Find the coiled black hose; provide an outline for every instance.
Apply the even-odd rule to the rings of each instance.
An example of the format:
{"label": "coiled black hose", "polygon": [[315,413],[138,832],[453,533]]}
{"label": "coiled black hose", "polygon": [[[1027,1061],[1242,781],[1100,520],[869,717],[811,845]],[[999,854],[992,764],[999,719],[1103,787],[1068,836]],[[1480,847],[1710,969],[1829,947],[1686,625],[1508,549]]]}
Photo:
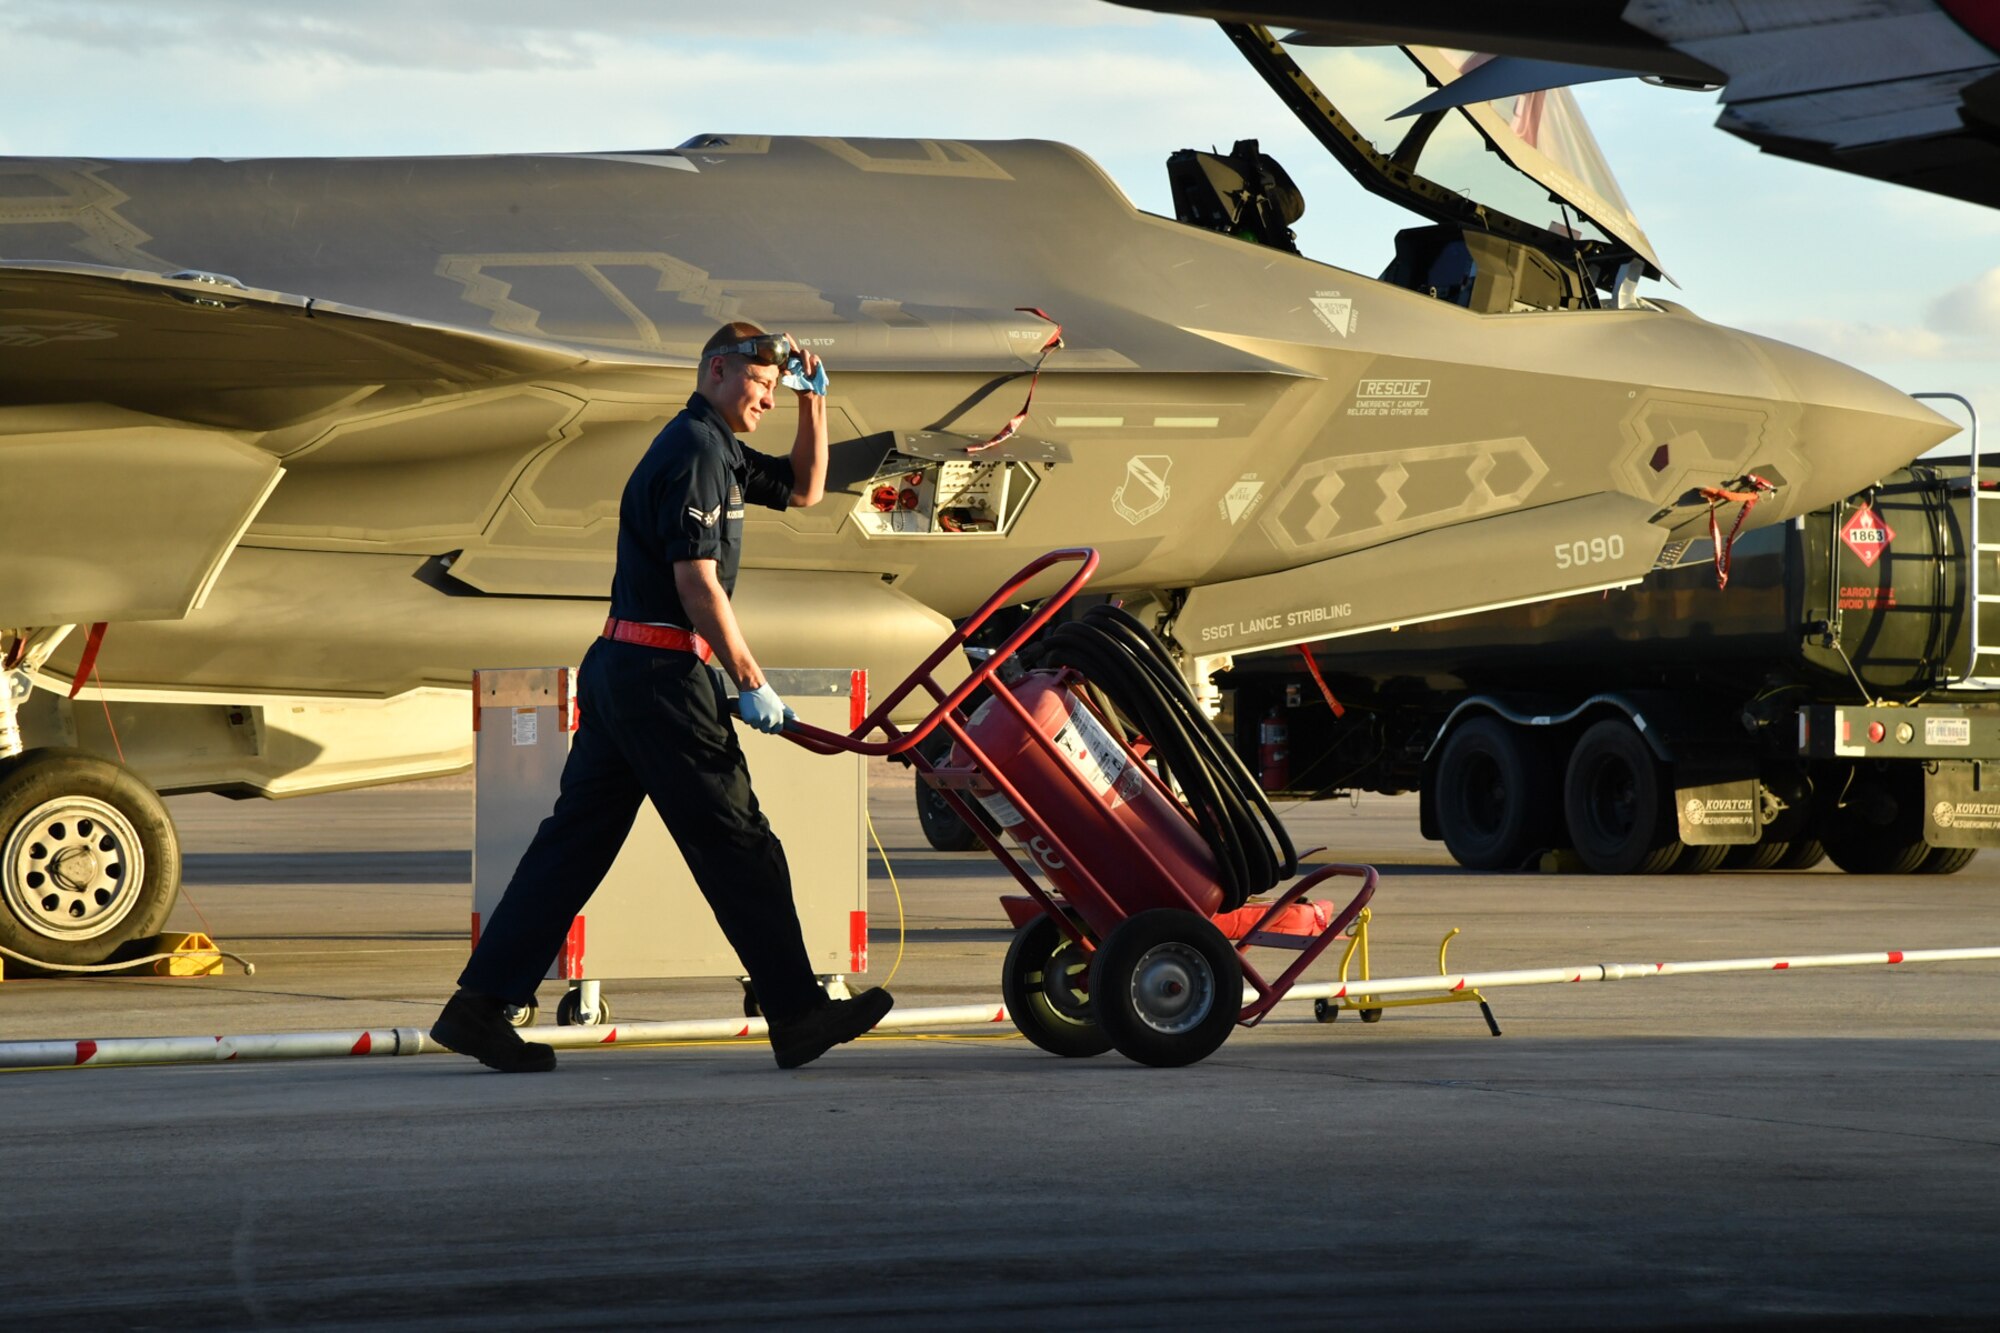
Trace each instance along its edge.
{"label": "coiled black hose", "polygon": [[1048,632],[1023,655],[1034,668],[1070,667],[1080,672],[1123,721],[1152,745],[1148,757],[1186,803],[1217,861],[1225,911],[1239,908],[1252,895],[1266,891],[1297,873],[1297,855],[1288,834],[1246,766],[1210,723],[1160,641],[1133,616],[1117,607],[1101,605]]}

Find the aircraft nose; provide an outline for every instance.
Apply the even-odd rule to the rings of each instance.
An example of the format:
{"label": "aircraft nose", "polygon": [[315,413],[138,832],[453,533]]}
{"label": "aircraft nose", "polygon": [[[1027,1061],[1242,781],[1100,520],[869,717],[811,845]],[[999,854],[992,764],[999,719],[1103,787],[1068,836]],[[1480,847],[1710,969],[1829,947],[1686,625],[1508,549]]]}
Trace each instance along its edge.
{"label": "aircraft nose", "polygon": [[1866,487],[1957,432],[1959,426],[1899,389],[1842,362],[1784,343],[1756,337],[1755,349],[1801,408],[1796,430],[1797,453],[1806,466],[1787,500],[1787,513],[1802,513],[1828,505]]}

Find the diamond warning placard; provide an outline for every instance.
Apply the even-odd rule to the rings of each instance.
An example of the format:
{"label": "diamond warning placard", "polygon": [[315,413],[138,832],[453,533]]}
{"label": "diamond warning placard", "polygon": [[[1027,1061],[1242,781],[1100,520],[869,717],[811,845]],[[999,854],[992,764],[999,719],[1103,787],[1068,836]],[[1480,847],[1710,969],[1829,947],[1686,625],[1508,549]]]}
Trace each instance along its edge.
{"label": "diamond warning placard", "polygon": [[1842,528],[1841,535],[1843,541],[1860,559],[1865,566],[1872,567],[1894,538],[1893,532],[1870,505],[1865,503],[1854,511]]}

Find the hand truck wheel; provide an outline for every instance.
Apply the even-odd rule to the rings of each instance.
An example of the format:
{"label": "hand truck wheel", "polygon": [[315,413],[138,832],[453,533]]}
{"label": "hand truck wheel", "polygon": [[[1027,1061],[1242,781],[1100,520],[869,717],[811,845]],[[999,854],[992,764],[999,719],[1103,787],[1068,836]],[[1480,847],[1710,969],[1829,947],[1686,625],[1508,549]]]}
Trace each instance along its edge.
{"label": "hand truck wheel", "polygon": [[1020,928],[1009,948],[1003,965],[1002,990],[1008,1012],[1018,1030],[1034,1045],[1056,1055],[1073,1058],[1100,1055],[1113,1045],[1099,1026],[1092,1011],[1089,986],[1090,960],[1060,929],[1054,918],[1044,915]]}
{"label": "hand truck wheel", "polygon": [[1316,1021],[1323,1024],[1332,1024],[1339,1018],[1341,1011],[1341,1005],[1336,1001],[1325,998],[1319,998],[1314,1001],[1313,1012]]}
{"label": "hand truck wheel", "polygon": [[502,1012],[503,1016],[509,1024],[517,1028],[533,1026],[538,1014],[538,1007],[532,1000],[529,1004],[517,1006],[513,1005],[504,1006]]}
{"label": "hand truck wheel", "polygon": [[1096,952],[1090,977],[1092,1002],[1098,1022],[1116,1050],[1136,1062],[1161,1067],[1191,1065],[1217,1050],[1235,1025],[1242,1005],[1241,961],[1225,936],[1208,920],[1182,909],[1153,909],[1127,919],[1110,932]]}

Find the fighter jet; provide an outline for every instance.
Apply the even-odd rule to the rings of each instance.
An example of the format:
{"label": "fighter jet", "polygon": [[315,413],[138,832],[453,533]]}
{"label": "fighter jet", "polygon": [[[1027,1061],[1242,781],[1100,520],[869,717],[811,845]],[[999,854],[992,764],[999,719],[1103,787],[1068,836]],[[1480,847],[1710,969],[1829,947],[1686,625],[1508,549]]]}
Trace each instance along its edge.
{"label": "fighter jet", "polygon": [[[817,349],[832,371],[832,475],[823,504],[751,517],[737,604],[766,665],[861,667],[891,681],[1006,576],[1042,550],[1088,543],[1103,557],[1097,585],[1148,617],[1201,680],[1226,654],[1632,582],[1720,522],[1754,528],[1828,505],[1952,433],[1944,420],[1858,370],[1637,294],[1660,264],[1567,93],[1479,102],[1400,122],[1393,113],[1461,72],[1448,51],[1288,46],[1263,28],[1239,28],[1233,42],[1343,166],[1420,215],[1379,278],[1298,253],[1289,227],[1305,206],[1284,168],[1251,144],[1169,157],[1177,217],[1141,213],[1091,160],[1060,143],[701,134],[670,150],[418,159],[0,160],[0,616],[7,679],[0,754],[0,944],[51,962],[87,962],[158,926],[175,892],[177,852],[154,791],[283,796],[451,772],[469,763],[468,677],[475,668],[575,661],[605,616],[619,489],[650,438],[690,395],[698,346],[721,321],[748,317]],[[790,439],[784,402],[763,434]]]}

